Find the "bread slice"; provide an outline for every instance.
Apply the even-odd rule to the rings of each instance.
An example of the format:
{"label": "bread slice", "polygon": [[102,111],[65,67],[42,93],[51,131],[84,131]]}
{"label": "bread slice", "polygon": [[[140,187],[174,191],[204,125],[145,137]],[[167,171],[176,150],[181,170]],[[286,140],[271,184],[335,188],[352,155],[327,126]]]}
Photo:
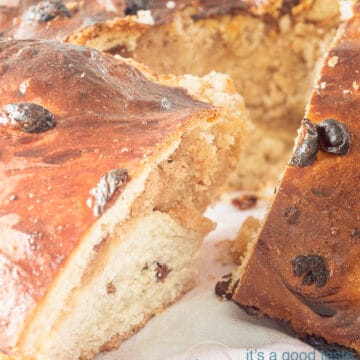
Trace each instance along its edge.
{"label": "bread slice", "polygon": [[215,198],[236,164],[243,140],[251,127],[243,100],[236,92],[228,77],[213,72],[203,78],[189,76],[157,76],[134,62],[102,55],[95,50],[57,42],[36,40],[1,40],[0,45],[1,92],[0,141],[0,285],[0,348],[3,353],[19,359],[54,360],[89,359],[102,350],[112,349],[140,328],[153,316],[175,301],[195,284],[198,254],[202,239],[213,227],[213,222],[203,217],[204,210]]}
{"label": "bread slice", "polygon": [[293,155],[265,222],[256,241],[250,245],[243,265],[234,272],[234,280],[226,279],[216,287],[221,292],[252,313],[262,314],[289,322],[298,335],[314,346],[326,352],[335,352],[334,358],[358,358],[360,354],[360,240],[360,205],[359,192],[360,130],[358,115],[360,108],[359,48],[360,6],[356,3],[354,16],[341,27],[325,60],[305,116]]}

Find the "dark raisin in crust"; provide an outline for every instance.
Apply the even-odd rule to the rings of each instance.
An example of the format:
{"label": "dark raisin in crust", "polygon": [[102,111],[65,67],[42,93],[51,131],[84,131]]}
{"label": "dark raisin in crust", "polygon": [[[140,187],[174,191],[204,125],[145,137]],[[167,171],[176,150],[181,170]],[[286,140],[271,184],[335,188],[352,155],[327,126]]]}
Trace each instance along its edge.
{"label": "dark raisin in crust", "polygon": [[102,176],[96,188],[91,191],[91,195],[95,196],[94,197],[94,201],[93,210],[95,216],[99,216],[103,213],[108,202],[112,197],[115,193],[116,189],[124,185],[129,181],[129,177],[127,169],[113,169]]}
{"label": "dark raisin in crust", "polygon": [[232,278],[232,274],[230,273],[231,274],[224,275],[217,283],[215,287],[215,294],[224,300],[231,300],[234,292],[238,284],[239,280],[237,280],[234,282]]}
{"label": "dark raisin in crust", "polygon": [[10,120],[10,124],[19,124],[21,128],[24,132],[31,133],[40,133],[48,130],[54,127],[56,124],[54,115],[48,110],[40,105],[33,103],[12,103],[4,106],[4,115]]}
{"label": "dark raisin in crust", "polygon": [[330,344],[324,339],[323,338],[311,335],[305,335],[302,339],[302,340],[321,352],[329,354],[343,355],[342,359],[349,359],[360,360],[360,354],[358,353],[354,350],[341,345],[335,344]]}
{"label": "dark raisin in crust", "polygon": [[300,142],[295,150],[292,158],[289,164],[293,166],[300,167],[304,167],[312,164],[315,160],[317,153],[319,149],[319,141],[318,136],[317,125],[313,123],[308,119],[304,119],[302,123],[302,130],[301,138]]}
{"label": "dark raisin in crust", "polygon": [[319,140],[320,148],[326,152],[333,153],[338,155],[342,155],[346,154],[349,150],[350,146],[350,135],[346,125],[334,119],[327,119],[318,124]]}
{"label": "dark raisin in crust", "polygon": [[328,280],[329,276],[329,271],[327,268],[325,260],[322,256],[314,255],[301,255],[296,257],[292,261],[294,275],[299,276],[305,274],[302,281],[302,285],[311,285],[315,282],[316,287],[321,287],[325,285]]}
{"label": "dark raisin in crust", "polygon": [[338,155],[345,155],[350,150],[350,134],[345,124],[342,123],[334,119],[327,119],[317,124],[308,119],[304,119],[302,125],[302,138],[294,152],[293,156],[288,165],[299,167],[304,167],[310,165],[315,161],[317,152],[320,149],[326,152]]}

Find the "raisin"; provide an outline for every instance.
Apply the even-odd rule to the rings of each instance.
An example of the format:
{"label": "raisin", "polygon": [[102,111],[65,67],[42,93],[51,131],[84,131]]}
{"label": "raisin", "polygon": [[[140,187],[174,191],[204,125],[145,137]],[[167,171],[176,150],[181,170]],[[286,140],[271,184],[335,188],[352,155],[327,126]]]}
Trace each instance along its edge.
{"label": "raisin", "polygon": [[333,119],[327,119],[321,122],[317,125],[313,123],[308,119],[304,119],[302,125],[300,136],[300,140],[292,158],[289,163],[289,165],[300,167],[304,167],[312,164],[314,161],[319,148],[326,152],[344,156],[349,151],[350,145],[350,135],[346,125]]}
{"label": "raisin", "polygon": [[24,132],[29,133],[40,133],[48,130],[54,127],[56,124],[54,115],[48,110],[40,105],[32,103],[13,103],[13,104],[4,105],[5,115],[10,121],[10,124],[18,124]]}
{"label": "raisin", "polygon": [[215,294],[221,298],[230,300],[232,297],[232,292],[228,292],[228,290],[232,282],[231,275],[230,273],[230,276],[227,275],[222,278],[221,280],[216,283],[215,290]]}
{"label": "raisin", "polygon": [[318,124],[319,142],[320,148],[326,152],[333,153],[338,155],[342,155],[346,154],[349,150],[350,146],[350,135],[346,125],[334,119],[327,119]]}
{"label": "raisin", "polygon": [[111,282],[109,282],[108,284],[107,282],[106,288],[107,294],[116,294],[117,289],[116,289],[115,285]]}
{"label": "raisin", "polygon": [[215,294],[225,300],[230,300],[232,297],[236,289],[239,282],[239,280],[233,281],[232,274],[230,273],[231,274],[224,275],[217,283],[215,287]]}
{"label": "raisin", "polygon": [[329,272],[326,266],[325,260],[322,256],[314,255],[299,255],[301,256],[296,256],[294,260],[292,260],[293,271],[294,275],[299,276],[305,274],[301,284],[308,286],[315,283],[316,287],[321,287],[325,285],[328,280],[329,276]]}
{"label": "raisin", "polygon": [[257,197],[254,195],[249,194],[245,194],[243,195],[238,197],[232,200],[232,204],[237,208],[240,210],[247,210],[252,208],[256,206],[257,202]]}
{"label": "raisin", "polygon": [[340,354],[342,359],[360,359],[359,354],[354,350],[338,344],[329,344],[324,338],[318,337],[314,335],[306,335],[302,340],[312,346],[316,349],[324,353],[328,353],[329,354],[334,353],[334,359],[336,354],[338,359]]}
{"label": "raisin", "polygon": [[167,265],[162,263],[156,262],[156,281],[160,281],[163,282],[172,270],[173,269],[169,269]]}
{"label": "raisin", "polygon": [[296,276],[300,276],[308,269],[307,258],[306,256],[297,256],[295,260],[293,262],[293,269],[294,273]]}
{"label": "raisin", "polygon": [[29,22],[46,22],[51,20],[58,16],[71,17],[70,13],[66,6],[59,0],[49,0],[47,1],[42,1],[35,5],[29,7],[29,8],[24,15],[24,21]]}
{"label": "raisin", "polygon": [[299,218],[301,213],[299,209],[295,206],[291,206],[287,208],[284,213],[284,217],[286,218],[289,225],[293,225],[296,224],[296,223]]}
{"label": "raisin", "polygon": [[98,184],[95,188],[90,191],[90,194],[94,196],[94,202],[93,209],[94,215],[98,217],[103,213],[108,202],[112,197],[118,188],[124,185],[128,182],[129,178],[127,169],[114,169],[108,172],[102,176]]}
{"label": "raisin", "polygon": [[139,10],[148,10],[149,8],[149,0],[126,0],[126,4],[125,15],[136,15]]}
{"label": "raisin", "polygon": [[300,140],[295,150],[292,158],[288,164],[297,167],[304,167],[312,164],[315,160],[317,153],[319,149],[319,137],[317,129],[317,125],[313,123],[308,119],[304,119],[302,125],[300,136],[301,136]]}
{"label": "raisin", "polygon": [[309,272],[303,277],[302,283],[303,285],[308,286],[309,286],[314,283],[314,278],[312,273],[310,272]]}

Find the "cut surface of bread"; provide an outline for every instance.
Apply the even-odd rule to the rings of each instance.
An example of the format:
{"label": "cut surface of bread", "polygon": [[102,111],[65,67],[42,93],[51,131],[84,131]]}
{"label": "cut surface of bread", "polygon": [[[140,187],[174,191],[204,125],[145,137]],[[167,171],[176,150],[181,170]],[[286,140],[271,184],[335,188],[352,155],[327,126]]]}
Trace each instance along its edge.
{"label": "cut surface of bread", "polygon": [[234,281],[227,281],[235,290],[225,291],[225,296],[230,297],[238,304],[254,314],[262,314],[289,322],[298,335],[314,346],[348,354],[353,358],[360,355],[360,241],[360,208],[359,193],[360,129],[358,116],[360,105],[359,83],[360,45],[359,29],[360,23],[360,6],[356,4],[353,17],[341,27],[325,60],[300,130],[294,153],[264,224],[256,240],[249,248],[245,261],[241,267],[234,272]]}
{"label": "cut surface of bread", "polygon": [[157,76],[134,62],[103,55],[92,49],[62,43],[42,40],[2,40],[0,44],[1,91],[0,142],[0,198],[0,283],[0,351],[15,358],[40,360],[91,358],[101,350],[113,348],[145,324],[147,320],[180,297],[193,286],[197,267],[197,256],[202,239],[213,227],[212,222],[203,217],[204,210],[216,197],[236,163],[242,142],[251,125],[243,102],[227,76],[212,73],[202,78],[194,77]]}

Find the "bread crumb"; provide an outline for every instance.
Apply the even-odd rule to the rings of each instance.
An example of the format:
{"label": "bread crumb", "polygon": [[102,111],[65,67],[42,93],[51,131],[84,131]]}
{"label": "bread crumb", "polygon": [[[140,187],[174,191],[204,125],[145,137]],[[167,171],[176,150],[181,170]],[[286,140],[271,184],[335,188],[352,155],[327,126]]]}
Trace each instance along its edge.
{"label": "bread crumb", "polygon": [[328,66],[333,67],[334,67],[338,64],[338,60],[339,60],[338,56],[332,56],[328,61]]}
{"label": "bread crumb", "polygon": [[225,240],[217,244],[218,252],[216,259],[218,261],[223,265],[237,264],[241,264],[244,255],[247,249],[248,244],[254,239],[257,234],[260,227],[260,221],[253,217],[248,217],[243,224],[236,237],[235,240]]}

